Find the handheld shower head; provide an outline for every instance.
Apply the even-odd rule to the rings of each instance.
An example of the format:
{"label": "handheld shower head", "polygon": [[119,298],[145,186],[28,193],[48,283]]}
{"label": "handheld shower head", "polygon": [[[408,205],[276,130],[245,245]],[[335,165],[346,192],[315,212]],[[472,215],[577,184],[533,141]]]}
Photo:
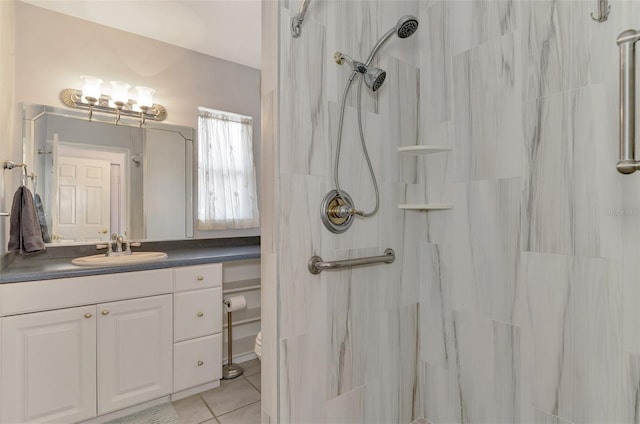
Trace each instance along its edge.
{"label": "handheld shower head", "polygon": [[382,36],[373,48],[364,65],[369,66],[379,51],[389,40],[393,35],[397,35],[398,37],[403,39],[411,36],[417,31],[419,23],[418,19],[411,15],[405,15],[399,19],[395,26]]}
{"label": "handheld shower head", "polygon": [[417,30],[419,24],[417,18],[411,15],[404,15],[397,23],[395,28],[397,36],[402,39],[407,38],[414,34]]}

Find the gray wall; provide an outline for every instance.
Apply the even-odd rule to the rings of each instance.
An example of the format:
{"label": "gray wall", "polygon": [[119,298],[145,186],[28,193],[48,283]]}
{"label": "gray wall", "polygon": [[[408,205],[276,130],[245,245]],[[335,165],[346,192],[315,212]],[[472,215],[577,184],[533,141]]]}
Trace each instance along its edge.
{"label": "gray wall", "polygon": [[[15,103],[15,93],[14,89],[15,75],[15,10],[14,3],[2,1],[0,5],[0,161],[11,159],[17,161],[21,160],[21,148],[16,150],[16,144],[12,141],[19,137],[20,130],[17,109]],[[2,171],[0,178],[0,212],[6,212],[10,210],[13,192],[19,181],[19,176],[14,175],[19,171]],[[6,253],[9,230],[9,217],[0,217],[0,255]]]}
{"label": "gray wall", "polygon": [[[62,88],[80,88],[80,75],[94,75],[106,81],[121,80],[134,85],[146,85],[156,89],[155,102],[164,105],[168,111],[167,123],[197,128],[197,106],[203,106],[248,115],[254,117],[254,154],[257,167],[260,163],[260,71],[258,70],[115,29],[92,23],[20,2],[15,2],[16,49],[15,62],[15,102],[21,102],[62,106],[58,97]],[[259,229],[231,231],[197,232],[196,237],[223,237],[259,234]],[[14,150],[22,154],[20,133],[14,136]],[[4,194],[12,193],[15,188],[7,187]]]}
{"label": "gray wall", "polygon": [[[264,45],[280,63],[263,63],[263,116],[272,116],[277,124],[262,131],[275,141],[271,152],[263,149],[276,169],[264,174],[263,192],[273,193],[273,205],[264,205],[263,246],[263,311],[278,308],[277,339],[265,365],[263,381],[278,386],[280,422],[408,422],[421,415],[433,423],[470,422],[536,422],[540,423],[633,422],[637,419],[636,401],[640,383],[640,293],[639,276],[640,175],[617,175],[618,50],[615,41],[619,32],[640,26],[640,2],[612,0],[610,20],[602,24],[590,20],[597,2],[534,0],[312,2],[299,40],[290,38],[289,23],[300,2],[283,0],[268,13]],[[330,187],[339,97],[347,71],[332,62],[336,49],[361,59],[375,41],[403,13],[415,13],[422,21],[416,38],[392,41],[382,52],[378,65],[389,72],[376,102],[366,97],[365,125],[383,200],[378,217],[356,224],[342,236],[331,235],[321,225],[317,212],[322,196]],[[371,190],[354,130],[354,109],[347,108],[344,184],[357,203],[371,204]],[[311,254],[333,259],[381,253],[388,246],[399,254],[395,264],[311,276],[305,268]],[[401,158],[394,152],[397,144],[446,144],[454,151],[418,159]],[[454,210],[437,212],[399,211],[395,206],[406,201],[452,202]],[[264,413],[274,416],[277,408],[267,403]]]}

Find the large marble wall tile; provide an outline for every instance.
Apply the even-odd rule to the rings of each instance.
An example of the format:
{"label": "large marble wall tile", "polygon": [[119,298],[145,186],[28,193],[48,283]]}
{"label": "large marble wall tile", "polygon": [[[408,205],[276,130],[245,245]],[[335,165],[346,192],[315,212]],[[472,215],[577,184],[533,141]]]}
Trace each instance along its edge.
{"label": "large marble wall tile", "polygon": [[[327,23],[332,30],[327,32],[327,50],[323,59],[327,61],[329,100],[337,102],[341,102],[345,84],[351,73],[350,67],[346,64],[341,66],[336,64],[333,59],[334,52],[339,51],[359,61],[364,62],[378,38],[386,29],[381,29],[381,19],[378,0],[360,2],[336,0],[332,0],[324,2],[317,1],[327,8]],[[364,88],[362,95],[363,110],[370,112],[378,111],[377,97]],[[357,77],[347,98],[347,105],[354,107],[357,103]],[[373,66],[378,66],[376,61]]]}
{"label": "large marble wall tile", "polygon": [[450,1],[446,2],[449,9],[448,16],[448,26],[453,29],[450,33],[452,53],[454,55],[473,48],[487,41],[501,36],[516,29],[517,19],[515,8],[519,0],[476,0],[471,2],[461,1]]}
{"label": "large marble wall tile", "polygon": [[531,400],[536,409],[569,421],[580,422],[623,422],[625,408],[624,383],[624,369],[621,334],[621,314],[622,293],[616,266],[608,260],[565,256],[525,253],[522,260],[521,274],[523,303],[526,309],[523,313],[522,331],[524,364],[531,377]]}
{"label": "large marble wall tile", "polygon": [[605,94],[603,86],[591,86],[586,88],[550,96],[527,103],[524,112],[527,156],[525,186],[523,193],[523,250],[530,251],[584,255],[593,257],[604,256],[615,256],[619,253],[620,225],[605,212],[621,204],[620,176],[616,175],[615,166],[616,148],[611,136],[611,123],[593,117],[606,116],[604,105]]}
{"label": "large marble wall tile", "polygon": [[[321,54],[325,49],[325,27],[316,22],[304,20],[304,37],[294,38],[289,35],[281,37],[280,46],[280,78],[288,83],[281,85],[279,100],[280,114],[279,134],[282,145],[280,151],[280,173],[289,174],[301,174],[328,175],[329,163],[329,146],[327,142],[327,116],[326,91],[324,86],[325,74],[325,61]],[[281,19],[281,33],[285,34],[290,29],[291,13],[283,9]]]}
{"label": "large marble wall tile", "polygon": [[277,98],[275,90],[262,95],[261,106],[261,151],[262,156],[260,196],[261,233],[261,252],[276,253],[278,248],[277,242],[278,224],[276,219],[279,210],[278,191],[279,162],[277,130],[277,107],[276,102]]}
{"label": "large marble wall tile", "polygon": [[496,422],[495,417],[494,385],[493,366],[489,365],[494,363],[492,350],[493,346],[493,330],[491,320],[483,319],[478,316],[454,311],[453,315],[454,343],[454,349],[452,353],[457,375],[457,383],[460,396],[460,422],[485,423]]}
{"label": "large marble wall tile", "polygon": [[269,417],[273,417],[272,422],[277,422],[278,400],[277,396],[278,390],[278,335],[277,331],[278,323],[278,275],[277,271],[278,257],[274,254],[261,252],[261,321],[262,343],[261,370],[261,408]]}
{"label": "large marble wall tile", "polygon": [[493,320],[493,358],[495,409],[495,422],[512,423],[521,422],[521,381],[520,328]]}
{"label": "large marble wall tile", "polygon": [[588,36],[588,26],[593,26],[594,22],[589,22],[589,8],[594,6],[582,1],[538,1],[532,0],[518,3],[520,27],[522,34],[521,46],[524,70],[524,91],[526,99],[532,99],[567,90],[582,87],[588,83],[589,44],[582,42]]}
{"label": "large marble wall tile", "polygon": [[[387,74],[384,85],[378,91],[379,95],[379,111],[381,120],[385,123],[384,129],[386,137],[379,145],[381,149],[381,157],[390,159],[397,164],[401,164],[396,175],[384,172],[382,178],[389,180],[411,183],[417,183],[416,166],[416,158],[409,158],[404,155],[400,156],[397,150],[398,146],[410,146],[422,144],[419,136],[418,119],[420,99],[420,84],[419,69],[395,58],[386,56],[382,61]],[[392,167],[389,171],[393,171]]]}
{"label": "large marble wall tile", "polygon": [[427,234],[427,214],[423,211],[419,211],[405,210],[402,225],[399,229],[402,233],[402,245],[396,248],[397,260],[401,265],[401,272],[398,289],[401,294],[401,305],[408,305],[416,302],[419,297],[420,287],[420,279],[419,270],[421,258],[420,248],[419,247],[422,241],[426,240]]}
{"label": "large marble wall tile", "polygon": [[624,399],[626,408],[625,407],[626,416],[624,422],[638,422],[638,417],[640,417],[640,355],[631,353],[626,355],[626,387]]}
{"label": "large marble wall tile", "polygon": [[519,79],[521,76],[517,42],[519,33],[510,33],[453,57],[453,102],[455,121],[454,156],[456,160],[456,180],[518,177],[522,175],[523,144],[520,85]]}
{"label": "large marble wall tile", "polygon": [[323,390],[317,390],[324,387],[325,379],[326,362],[322,360],[322,349],[315,351],[314,335],[306,334],[281,340],[279,351],[280,378],[279,405],[279,422],[288,424],[309,423],[320,423],[325,422],[325,411],[326,398]]}
{"label": "large marble wall tile", "polygon": [[553,415],[542,411],[536,410],[535,413],[535,423],[538,424],[575,424],[567,420],[565,420]]}
{"label": "large marble wall tile", "polygon": [[380,388],[380,421],[386,423],[409,423],[417,416],[417,405],[415,397],[418,392],[418,370],[419,326],[417,309],[418,305],[414,304],[408,306],[386,311],[382,314],[380,333],[382,342],[379,346],[381,367],[380,374],[382,384]]}
{"label": "large marble wall tile", "polygon": [[[378,377],[382,365],[379,360],[378,351],[375,347],[380,345],[380,317],[385,299],[381,295],[379,276],[379,268],[385,265],[359,267],[333,272],[331,277],[324,281],[328,293],[325,317],[330,334],[327,341],[329,353],[327,398],[331,399],[350,391]],[[376,248],[355,250],[349,254],[338,252],[341,258],[365,257],[379,254]]]}
{"label": "large marble wall tile", "polygon": [[364,423],[363,416],[363,390],[361,386],[338,397],[331,399],[326,402],[326,423],[345,424]]}
{"label": "large marble wall tile", "polygon": [[420,327],[420,359],[432,366],[447,368],[449,364],[449,347],[452,334],[451,321],[448,316],[451,308],[449,294],[450,284],[450,273],[446,256],[449,252],[445,253],[446,247],[427,243],[420,243],[420,261],[419,265],[420,279],[419,311]]}
{"label": "large marble wall tile", "polygon": [[280,304],[280,337],[285,338],[306,332],[313,321],[307,321],[308,312],[312,311],[317,299],[310,297],[309,289],[317,285],[318,277],[313,275],[308,271],[307,264],[310,257],[317,254],[322,253],[321,238],[321,226],[317,213],[319,202],[318,195],[326,190],[323,178],[308,176],[288,176],[282,175],[280,179],[281,187],[281,209],[279,235],[280,250],[279,257]]}
{"label": "large marble wall tile", "polygon": [[425,417],[430,423],[439,424],[463,423],[462,416],[461,393],[458,382],[455,355],[451,355],[450,360],[451,366],[447,370],[437,366],[433,366],[425,362],[420,363],[419,373],[420,385],[421,407],[419,415]]}
{"label": "large marble wall tile", "polygon": [[421,136],[421,144],[439,144],[441,143],[429,140],[433,126],[451,119],[451,93],[452,89],[451,74],[451,64],[450,29],[447,25],[449,9],[445,1],[436,1],[428,7],[421,4],[419,17],[421,24],[420,30],[417,34],[420,44],[420,67],[421,77],[420,84],[421,112],[420,116]]}
{"label": "large marble wall tile", "polygon": [[572,360],[570,364],[573,386],[571,414],[568,418],[576,422],[623,422],[625,407],[624,390],[624,356],[622,352],[622,336],[621,332],[622,314],[622,293],[620,281],[616,266],[610,261],[576,258],[574,261],[572,317],[573,321],[573,334],[567,347]]}
{"label": "large marble wall tile", "polygon": [[512,322],[516,295],[516,284],[519,243],[521,178],[491,181],[478,181],[467,184],[458,184],[455,188],[452,217],[452,259],[452,303],[454,308],[466,311],[473,311],[485,317],[508,323]]}
{"label": "large marble wall tile", "polygon": [[[278,80],[279,34],[280,27],[279,24],[280,10],[279,3],[275,1],[266,1],[262,3],[261,16],[261,80],[260,90],[263,95],[272,91],[278,90]],[[273,121],[274,126],[277,121]],[[264,124],[264,116],[262,120]]]}
{"label": "large marble wall tile", "polygon": [[[623,337],[623,346],[625,350],[640,355],[640,299],[640,286],[638,282],[640,274],[640,246],[637,242],[640,238],[640,201],[633,207],[621,208],[617,211],[621,215],[609,217],[620,222],[623,233],[622,244],[623,248],[621,268],[623,297],[623,321],[622,325]],[[624,194],[632,199],[640,194],[638,188],[638,179],[626,178],[624,182]]]}

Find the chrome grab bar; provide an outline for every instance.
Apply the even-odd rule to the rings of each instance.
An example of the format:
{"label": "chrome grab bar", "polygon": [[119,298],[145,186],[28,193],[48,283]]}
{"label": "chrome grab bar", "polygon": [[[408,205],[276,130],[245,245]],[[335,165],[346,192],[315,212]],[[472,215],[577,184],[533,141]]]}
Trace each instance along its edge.
{"label": "chrome grab bar", "polygon": [[301,34],[301,25],[303,21],[309,5],[310,0],[302,0],[302,2],[298,14],[292,18],[291,25],[291,34],[293,38],[298,38]]}
{"label": "chrome grab bar", "polygon": [[632,30],[628,30],[621,33],[617,39],[617,43],[620,50],[620,137],[619,143],[620,159],[616,166],[619,173],[626,174],[630,174],[640,169],[640,161],[636,160],[635,155],[635,82],[636,75],[635,64],[635,44],[640,38],[640,31]]}
{"label": "chrome grab bar", "polygon": [[395,261],[395,253],[393,249],[386,248],[383,255],[368,257],[343,260],[326,262],[319,256],[315,256],[311,257],[308,263],[308,269],[313,274],[318,274],[324,270],[331,270],[364,265],[380,263],[385,263],[389,264]]}

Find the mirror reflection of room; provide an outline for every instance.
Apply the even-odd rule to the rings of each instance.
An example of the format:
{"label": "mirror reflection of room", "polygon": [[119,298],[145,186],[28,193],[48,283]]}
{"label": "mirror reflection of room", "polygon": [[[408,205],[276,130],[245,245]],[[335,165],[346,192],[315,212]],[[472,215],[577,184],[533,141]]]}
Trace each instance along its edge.
{"label": "mirror reflection of room", "polygon": [[162,207],[162,199],[169,195],[179,205],[185,205],[190,188],[191,162],[186,155],[190,155],[193,132],[191,128],[154,123],[156,128],[96,121],[89,121],[82,112],[75,116],[59,108],[30,105],[25,108],[25,114],[35,116],[25,138],[33,145],[35,174],[39,176],[35,191],[41,196],[46,221],[52,244],[109,241],[114,233],[130,239],[152,239],[156,240],[184,238],[191,235],[191,223],[188,208],[180,206],[171,208]]}

